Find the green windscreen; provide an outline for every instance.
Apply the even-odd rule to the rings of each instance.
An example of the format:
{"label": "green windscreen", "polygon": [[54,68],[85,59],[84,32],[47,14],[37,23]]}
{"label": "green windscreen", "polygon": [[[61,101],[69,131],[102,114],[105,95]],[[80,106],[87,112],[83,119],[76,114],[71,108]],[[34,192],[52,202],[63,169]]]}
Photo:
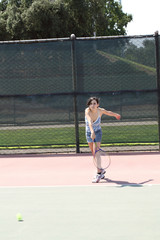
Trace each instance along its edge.
{"label": "green windscreen", "polygon": [[1,42],[0,47],[0,148],[15,147],[74,147],[78,144],[80,148],[86,146],[84,114],[87,99],[92,96],[96,96],[100,98],[100,106],[108,110],[121,114],[121,121],[118,121],[112,117],[102,116],[102,129],[103,133],[102,142],[104,145],[151,144],[158,144],[159,140],[158,122],[158,99],[157,70],[155,36],[148,36],[140,37],[136,37],[127,37],[77,38],[74,42],[67,38],[63,39],[41,41]]}

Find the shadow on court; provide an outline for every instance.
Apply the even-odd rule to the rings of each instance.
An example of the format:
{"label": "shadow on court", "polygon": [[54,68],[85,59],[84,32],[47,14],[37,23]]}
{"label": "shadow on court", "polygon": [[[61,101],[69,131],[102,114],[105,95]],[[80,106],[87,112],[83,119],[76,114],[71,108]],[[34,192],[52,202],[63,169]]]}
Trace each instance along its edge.
{"label": "shadow on court", "polygon": [[143,187],[143,185],[150,182],[154,180],[155,179],[150,179],[146,181],[138,183],[133,182],[123,181],[115,180],[107,178],[102,179],[105,181],[101,182],[102,183],[113,183],[119,185],[119,187],[124,187],[128,186],[133,187]]}

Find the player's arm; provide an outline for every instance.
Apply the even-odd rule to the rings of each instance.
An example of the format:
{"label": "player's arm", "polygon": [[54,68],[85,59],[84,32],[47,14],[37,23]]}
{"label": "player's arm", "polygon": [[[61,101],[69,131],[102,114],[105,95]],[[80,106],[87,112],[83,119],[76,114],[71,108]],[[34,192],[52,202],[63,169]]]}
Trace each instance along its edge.
{"label": "player's arm", "polygon": [[92,126],[93,121],[92,120],[89,114],[89,110],[88,107],[85,111],[85,115],[88,121],[90,130],[91,132],[91,137],[94,141],[95,138],[95,135],[94,130]]}
{"label": "player's arm", "polygon": [[109,111],[102,108],[100,108],[101,115],[104,115],[102,114],[115,117],[117,120],[120,120],[121,116],[120,114],[112,112],[113,111]]}

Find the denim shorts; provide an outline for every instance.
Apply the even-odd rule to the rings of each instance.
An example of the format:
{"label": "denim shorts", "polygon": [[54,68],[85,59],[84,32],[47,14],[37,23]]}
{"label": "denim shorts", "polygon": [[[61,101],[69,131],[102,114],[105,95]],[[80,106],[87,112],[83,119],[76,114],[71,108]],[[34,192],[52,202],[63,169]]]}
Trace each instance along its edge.
{"label": "denim shorts", "polygon": [[[96,138],[95,136],[95,141],[97,142],[101,142],[102,136],[102,130],[101,129],[97,131],[96,130],[95,134]],[[91,132],[86,132],[86,138],[87,142],[94,142],[94,140],[92,140],[91,136]]]}

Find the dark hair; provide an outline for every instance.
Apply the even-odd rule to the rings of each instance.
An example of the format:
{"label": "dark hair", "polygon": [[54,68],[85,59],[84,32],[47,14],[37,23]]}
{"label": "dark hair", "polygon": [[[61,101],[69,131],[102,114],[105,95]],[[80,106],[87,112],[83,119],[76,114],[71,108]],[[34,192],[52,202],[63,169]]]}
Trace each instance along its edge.
{"label": "dark hair", "polygon": [[100,100],[100,99],[96,97],[90,97],[87,101],[87,106],[90,106],[91,103],[94,99],[97,103],[98,105]]}

